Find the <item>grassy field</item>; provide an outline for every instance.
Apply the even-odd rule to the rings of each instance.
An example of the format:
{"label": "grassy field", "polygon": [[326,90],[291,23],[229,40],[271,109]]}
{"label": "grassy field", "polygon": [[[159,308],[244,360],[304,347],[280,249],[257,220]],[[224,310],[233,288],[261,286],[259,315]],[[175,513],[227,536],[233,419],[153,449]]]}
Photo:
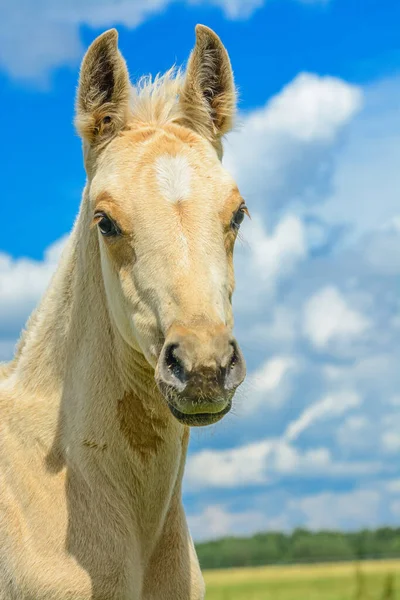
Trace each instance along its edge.
{"label": "grassy field", "polygon": [[204,572],[207,588],[206,600],[400,600],[400,561],[371,561],[358,564],[342,563],[295,566],[279,566],[259,568],[249,568]]}

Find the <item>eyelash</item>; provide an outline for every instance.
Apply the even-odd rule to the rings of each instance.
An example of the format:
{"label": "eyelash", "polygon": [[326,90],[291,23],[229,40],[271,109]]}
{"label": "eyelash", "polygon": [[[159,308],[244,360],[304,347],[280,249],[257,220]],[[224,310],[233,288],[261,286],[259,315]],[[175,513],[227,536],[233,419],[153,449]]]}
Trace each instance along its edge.
{"label": "eyelash", "polygon": [[[104,212],[96,212],[94,216],[95,222],[98,226],[101,233],[104,237],[114,237],[118,235],[121,235],[121,231],[117,224]],[[103,228],[101,227],[103,223]]]}
{"label": "eyelash", "polygon": [[231,227],[236,231],[240,230],[240,226],[244,219],[245,215],[249,216],[249,212],[245,203],[243,203],[236,212],[233,216],[231,222]]}

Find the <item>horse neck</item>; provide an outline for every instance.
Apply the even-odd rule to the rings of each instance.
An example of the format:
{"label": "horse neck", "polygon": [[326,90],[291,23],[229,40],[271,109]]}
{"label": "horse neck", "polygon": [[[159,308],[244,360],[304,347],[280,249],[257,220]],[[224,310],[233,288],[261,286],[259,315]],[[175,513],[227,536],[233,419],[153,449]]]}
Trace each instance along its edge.
{"label": "horse neck", "polygon": [[131,394],[136,404],[146,408],[145,414],[141,413],[141,426],[146,429],[146,415],[158,410],[170,425],[172,417],[164,405],[154,383],[154,371],[141,354],[127,345],[114,327],[108,309],[101,268],[97,232],[90,228],[91,217],[88,199],[85,191],[79,216],[53,279],[41,303],[30,319],[13,363],[11,377],[24,393],[49,406],[49,412],[57,413],[57,430],[63,438],[62,446],[70,446],[77,440],[98,440],[106,435],[116,437],[117,429],[122,428],[115,415],[115,403]]}

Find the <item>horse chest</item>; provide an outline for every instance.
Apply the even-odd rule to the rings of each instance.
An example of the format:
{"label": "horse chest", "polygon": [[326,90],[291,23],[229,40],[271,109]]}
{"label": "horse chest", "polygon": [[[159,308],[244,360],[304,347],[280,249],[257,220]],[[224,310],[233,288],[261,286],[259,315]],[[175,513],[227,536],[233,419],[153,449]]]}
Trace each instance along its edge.
{"label": "horse chest", "polygon": [[[10,488],[20,501],[13,507],[14,521],[7,519],[9,527],[2,534],[8,536],[10,555],[0,559],[0,600],[92,600],[140,600],[142,592],[143,570],[150,559],[162,532],[175,489],[179,486],[184,455],[181,435],[167,436],[163,430],[153,428],[153,438],[145,453],[143,437],[135,435],[136,425],[126,423],[126,434],[130,434],[128,451],[122,452],[118,446],[112,447],[85,446],[84,453],[94,461],[88,472],[76,471],[65,465],[59,473],[49,472],[39,460],[33,469],[22,469],[9,480]],[[15,588],[2,597],[2,576],[12,571]],[[100,469],[97,462],[100,452],[104,461]]]}

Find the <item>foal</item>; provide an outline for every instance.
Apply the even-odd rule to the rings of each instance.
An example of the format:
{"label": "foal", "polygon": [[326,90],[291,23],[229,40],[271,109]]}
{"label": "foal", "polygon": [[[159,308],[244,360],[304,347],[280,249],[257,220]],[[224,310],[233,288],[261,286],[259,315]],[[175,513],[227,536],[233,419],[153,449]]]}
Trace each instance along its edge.
{"label": "foal", "polygon": [[216,34],[200,25],[185,77],[171,72],[153,82],[145,80],[132,90],[125,63],[117,48],[117,32],[111,29],[94,41],[83,60],[77,99],[76,126],[82,138],[87,181],[79,215],[53,280],[38,308],[31,316],[12,363],[0,367],[0,600],[203,600],[204,585],[181,503],[181,486],[190,427],[215,423],[230,410],[233,394],[245,375],[244,359],[232,334],[233,252],[236,235],[247,209],[234,182],[221,165],[221,137],[231,128],[235,105],[235,91],[228,54]]}

